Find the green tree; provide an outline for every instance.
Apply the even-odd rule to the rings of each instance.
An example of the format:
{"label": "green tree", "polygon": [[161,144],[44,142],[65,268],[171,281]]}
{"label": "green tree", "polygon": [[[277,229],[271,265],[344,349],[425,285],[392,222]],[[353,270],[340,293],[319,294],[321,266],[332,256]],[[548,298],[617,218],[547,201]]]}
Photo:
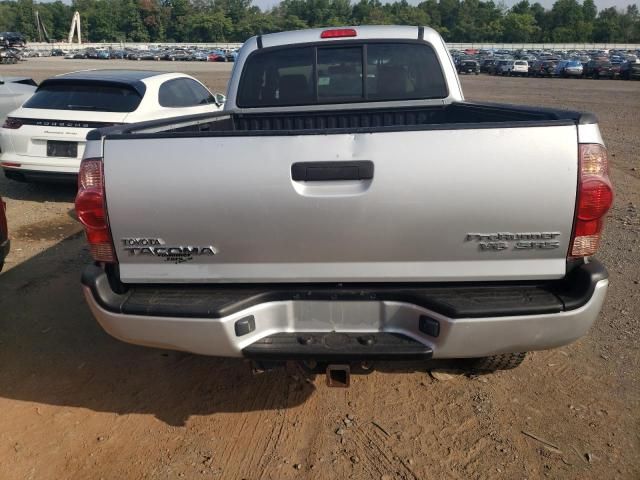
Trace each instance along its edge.
{"label": "green tree", "polygon": [[193,13],[190,1],[188,0],[166,0],[165,5],[169,12],[167,21],[166,34],[168,41],[179,41],[187,39],[189,18]]}
{"label": "green tree", "polygon": [[600,42],[607,43],[620,41],[623,37],[620,25],[620,15],[614,7],[610,7],[600,11],[600,12],[594,26],[593,38],[595,42]]}
{"label": "green tree", "polygon": [[534,16],[530,13],[516,13],[511,10],[504,18],[502,22],[503,28],[502,40],[506,42],[521,43],[530,42],[537,37],[539,29]]}
{"label": "green tree", "polygon": [[187,26],[188,31],[187,36],[188,41],[199,42],[213,42],[226,41],[232,30],[232,24],[230,19],[226,16],[222,10],[210,10],[208,11],[199,12],[189,16]]}
{"label": "green tree", "polygon": [[18,0],[16,3],[14,17],[15,28],[12,30],[16,30],[24,34],[28,40],[37,40],[37,34],[33,0]]}
{"label": "green tree", "polygon": [[587,22],[593,23],[597,16],[597,8],[593,0],[584,0],[582,5],[583,15],[584,20]]}

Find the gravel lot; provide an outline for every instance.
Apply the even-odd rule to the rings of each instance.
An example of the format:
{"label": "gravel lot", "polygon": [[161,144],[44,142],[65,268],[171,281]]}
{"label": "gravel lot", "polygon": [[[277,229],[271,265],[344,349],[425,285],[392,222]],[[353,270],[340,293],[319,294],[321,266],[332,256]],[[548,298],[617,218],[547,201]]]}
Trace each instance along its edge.
{"label": "gravel lot", "polygon": [[[283,479],[289,478],[352,479],[503,478],[638,479],[640,475],[640,356],[639,352],[640,258],[638,207],[640,203],[640,82],[511,78],[480,76],[463,77],[463,87],[469,99],[571,108],[596,112],[613,161],[612,175],[617,197],[609,218],[601,257],[611,272],[611,288],[604,311],[588,336],[565,348],[531,354],[518,370],[474,378],[455,375],[447,380],[436,380],[425,373],[425,366],[410,364],[353,377],[350,389],[326,389],[323,378],[307,379],[280,370],[253,377],[243,361],[210,358],[127,345],[107,336],[93,320],[80,294],[79,275],[89,256],[73,212],[74,188],[46,185],[26,185],[0,178],[0,194],[7,202],[13,249],[0,279],[0,479],[124,478]],[[32,75],[38,81],[58,73],[87,68],[147,68],[192,73],[216,91],[224,91],[232,64],[68,60],[44,57],[12,66],[0,65],[0,74]]]}

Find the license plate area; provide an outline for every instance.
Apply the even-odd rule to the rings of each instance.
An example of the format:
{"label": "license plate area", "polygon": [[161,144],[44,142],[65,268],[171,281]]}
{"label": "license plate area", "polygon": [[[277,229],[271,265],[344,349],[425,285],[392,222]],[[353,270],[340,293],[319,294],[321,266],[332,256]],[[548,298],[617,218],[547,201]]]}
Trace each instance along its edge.
{"label": "license plate area", "polygon": [[52,157],[65,157],[76,158],[78,150],[78,142],[56,141],[47,141],[47,156]]}

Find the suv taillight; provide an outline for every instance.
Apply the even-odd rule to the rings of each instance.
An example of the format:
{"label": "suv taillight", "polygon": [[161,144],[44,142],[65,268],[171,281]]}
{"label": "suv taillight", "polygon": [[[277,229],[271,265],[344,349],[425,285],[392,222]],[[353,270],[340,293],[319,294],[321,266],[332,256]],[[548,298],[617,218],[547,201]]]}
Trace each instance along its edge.
{"label": "suv taillight", "polygon": [[8,116],[2,126],[2,128],[9,129],[18,129],[23,125],[22,121],[16,118],[9,117]]}
{"label": "suv taillight", "polygon": [[116,263],[115,252],[107,217],[105,199],[103,171],[103,163],[101,158],[90,158],[82,160],[78,178],[78,190],[75,202],[75,206],[77,217],[84,227],[92,256],[97,262]]}
{"label": "suv taillight", "polygon": [[606,148],[598,144],[579,144],[579,169],[578,194],[574,224],[574,230],[571,241],[570,257],[583,257],[595,254],[598,248],[606,214],[613,202],[613,189],[608,176],[608,157]]}

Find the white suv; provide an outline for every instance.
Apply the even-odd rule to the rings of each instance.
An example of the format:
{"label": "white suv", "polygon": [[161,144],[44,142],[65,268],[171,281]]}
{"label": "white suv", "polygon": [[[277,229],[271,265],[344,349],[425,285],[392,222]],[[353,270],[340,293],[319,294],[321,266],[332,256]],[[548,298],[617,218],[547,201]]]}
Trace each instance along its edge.
{"label": "white suv", "polygon": [[10,113],[0,129],[0,164],[8,178],[24,181],[34,180],[49,181],[67,180],[75,181],[84,151],[87,133],[93,129],[112,125],[152,120],[191,114],[205,113],[219,110],[222,106],[215,96],[202,84],[188,75],[153,71],[125,70],[86,70],[53,77],[42,82],[32,97],[19,108]]}
{"label": "white suv", "polygon": [[510,61],[507,65],[505,69],[505,73],[510,76],[518,75],[523,76],[528,76],[528,70],[529,66],[527,61],[523,60],[513,60],[515,61]]}

